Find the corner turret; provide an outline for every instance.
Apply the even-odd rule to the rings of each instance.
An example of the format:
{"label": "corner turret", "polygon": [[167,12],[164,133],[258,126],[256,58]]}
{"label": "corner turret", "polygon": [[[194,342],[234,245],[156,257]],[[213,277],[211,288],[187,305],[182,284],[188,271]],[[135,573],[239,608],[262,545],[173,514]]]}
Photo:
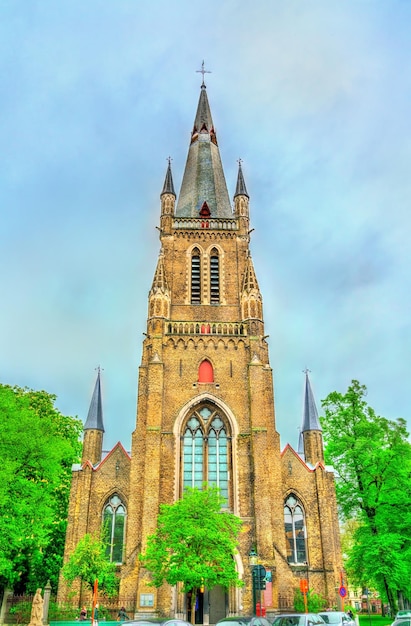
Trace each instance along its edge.
{"label": "corner turret", "polygon": [[175,210],[176,194],[174,188],[171,167],[171,159],[169,156],[168,161],[168,165],[162,192],[161,195],[161,209],[160,228],[161,234],[171,234],[172,222]]}
{"label": "corner turret", "polygon": [[[308,370],[305,370],[305,386],[303,412],[303,419],[301,433],[303,445],[305,461],[314,465],[318,463],[324,463],[324,454],[322,433],[322,429],[319,421],[318,414],[314,397],[311,387],[308,374]],[[299,444],[299,451],[301,449]]]}
{"label": "corner turret", "polygon": [[242,320],[249,322],[249,332],[253,335],[263,335],[263,321],[262,298],[257,280],[251,256],[250,254],[247,259],[242,288],[241,297],[241,310]]}
{"label": "corner turret", "polygon": [[161,251],[159,257],[151,289],[149,293],[149,315],[148,332],[161,332],[161,322],[159,318],[170,318],[170,294],[166,278],[164,263],[164,258],[163,251]]}
{"label": "corner turret", "polygon": [[240,158],[238,161],[239,165],[236,188],[234,196],[234,214],[238,219],[240,232],[248,237],[249,233],[249,197],[245,183],[242,168],[242,162]]}
{"label": "corner turret", "polygon": [[96,381],[90,405],[86,422],[84,426],[84,435],[82,459],[82,464],[89,460],[94,465],[98,464],[102,459],[102,451],[104,430],[103,419],[101,384],[101,373],[99,367]]}

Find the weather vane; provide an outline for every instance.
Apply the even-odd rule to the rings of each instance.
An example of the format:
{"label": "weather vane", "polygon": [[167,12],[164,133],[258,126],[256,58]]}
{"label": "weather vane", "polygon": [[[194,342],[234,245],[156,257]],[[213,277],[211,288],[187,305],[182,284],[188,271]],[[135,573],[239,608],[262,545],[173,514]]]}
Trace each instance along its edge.
{"label": "weather vane", "polygon": [[204,65],[204,59],[202,62],[202,68],[203,69],[195,71],[198,73],[202,73],[202,86],[205,86],[204,79],[205,72],[206,73],[211,73],[211,71],[205,70]]}

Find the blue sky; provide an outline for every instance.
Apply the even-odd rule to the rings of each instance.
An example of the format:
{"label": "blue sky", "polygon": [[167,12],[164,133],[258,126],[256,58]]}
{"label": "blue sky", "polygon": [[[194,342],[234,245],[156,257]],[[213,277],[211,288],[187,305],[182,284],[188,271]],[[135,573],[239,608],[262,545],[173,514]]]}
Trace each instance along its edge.
{"label": "blue sky", "polygon": [[237,160],[241,156],[251,206],[253,259],[261,289],[275,385],[277,427],[283,444],[297,445],[302,413],[303,372],[307,366],[318,405],[333,390],[344,392],[353,378],[368,386],[368,402],[382,416],[410,420],[411,340],[410,312],[411,84],[411,2],[396,0],[261,0],[159,1],[132,0],[3,0],[0,6],[0,59],[2,82],[0,105],[1,298],[0,315],[0,381],[54,392],[60,412],[86,418],[98,364],[102,367],[106,448],[121,440],[128,449],[135,422],[137,379],[147,312],[147,299],[159,251],[158,230],[161,191],[170,154],[176,190],[180,185],[201,84],[200,65],[205,59],[207,89],[230,195],[235,191]]}

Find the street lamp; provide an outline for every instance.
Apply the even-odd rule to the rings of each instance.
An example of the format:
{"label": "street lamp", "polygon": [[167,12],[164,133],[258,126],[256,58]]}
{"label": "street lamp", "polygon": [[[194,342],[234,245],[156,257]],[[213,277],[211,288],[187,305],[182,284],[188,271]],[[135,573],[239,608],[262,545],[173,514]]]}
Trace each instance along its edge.
{"label": "street lamp", "polygon": [[249,553],[249,563],[251,568],[252,590],[253,611],[253,615],[256,615],[256,589],[254,571],[255,566],[258,564],[258,555],[254,547],[252,547]]}
{"label": "street lamp", "polygon": [[258,555],[254,547],[252,547],[249,553],[249,562],[250,566],[253,566],[258,564]]}

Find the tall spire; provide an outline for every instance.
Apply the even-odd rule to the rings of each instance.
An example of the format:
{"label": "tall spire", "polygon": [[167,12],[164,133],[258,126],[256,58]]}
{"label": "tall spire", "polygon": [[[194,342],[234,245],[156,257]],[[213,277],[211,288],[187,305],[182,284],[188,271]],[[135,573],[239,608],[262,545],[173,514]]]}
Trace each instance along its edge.
{"label": "tall spire", "polygon": [[104,432],[103,418],[102,403],[101,384],[100,373],[100,368],[99,366],[97,377],[93,394],[90,405],[86,422],[84,426],[84,430],[98,430]]}
{"label": "tall spire", "polygon": [[206,202],[209,208],[211,217],[222,218],[233,218],[227,187],[218,146],[216,134],[204,82],[202,83],[201,90],[185,169],[175,215],[184,218],[198,217],[202,206]]}
{"label": "tall spire", "polygon": [[311,431],[315,430],[318,431],[322,431],[322,429],[319,421],[318,414],[315,401],[310,383],[308,374],[308,370],[306,368],[305,373],[306,377],[305,384],[304,400],[303,411],[303,419],[302,428],[301,432]]}
{"label": "tall spire", "polygon": [[241,195],[245,196],[249,198],[244,179],[241,163],[242,163],[241,159],[238,160],[239,165],[237,181],[234,197]]}
{"label": "tall spire", "polygon": [[201,89],[199,101],[196,114],[192,133],[192,137],[200,132],[204,132],[205,131],[209,132],[213,131],[214,137],[216,142],[216,137],[210,108],[206,91],[206,87],[204,83],[202,84]]}
{"label": "tall spire", "polygon": [[161,196],[164,194],[171,194],[175,196],[176,196],[174,188],[171,167],[171,159],[169,156],[168,161],[168,165],[166,173],[165,179]]}

